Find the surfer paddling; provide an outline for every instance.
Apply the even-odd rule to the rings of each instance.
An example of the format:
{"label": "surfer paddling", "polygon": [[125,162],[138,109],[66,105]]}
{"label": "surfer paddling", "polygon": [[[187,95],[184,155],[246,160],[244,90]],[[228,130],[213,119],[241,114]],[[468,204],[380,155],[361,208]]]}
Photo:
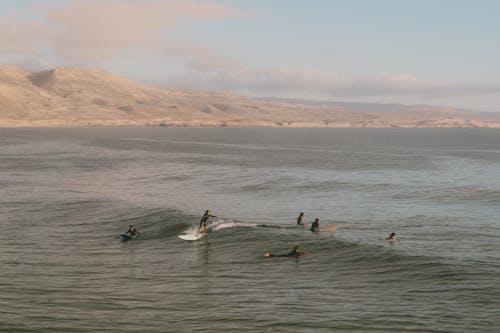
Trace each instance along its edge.
{"label": "surfer paddling", "polygon": [[287,254],[275,255],[270,253],[269,251],[264,253],[264,257],[299,257],[305,254],[304,252],[298,252],[299,246],[295,246],[293,250]]}
{"label": "surfer paddling", "polygon": [[208,219],[212,217],[217,219],[219,217],[212,215],[210,210],[206,210],[200,221],[200,224],[196,234],[197,237],[200,232],[200,231],[203,226],[203,233],[206,233],[207,231],[207,223]]}

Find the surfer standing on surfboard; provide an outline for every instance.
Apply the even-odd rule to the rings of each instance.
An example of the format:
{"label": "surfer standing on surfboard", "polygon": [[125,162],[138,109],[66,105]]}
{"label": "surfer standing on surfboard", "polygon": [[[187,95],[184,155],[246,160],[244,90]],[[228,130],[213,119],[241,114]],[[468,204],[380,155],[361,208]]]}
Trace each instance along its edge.
{"label": "surfer standing on surfboard", "polygon": [[197,237],[200,232],[200,231],[203,226],[203,233],[206,233],[207,231],[207,226],[206,226],[208,219],[212,217],[217,218],[217,216],[215,216],[211,215],[211,211],[210,210],[206,210],[200,221],[200,224],[196,234]]}

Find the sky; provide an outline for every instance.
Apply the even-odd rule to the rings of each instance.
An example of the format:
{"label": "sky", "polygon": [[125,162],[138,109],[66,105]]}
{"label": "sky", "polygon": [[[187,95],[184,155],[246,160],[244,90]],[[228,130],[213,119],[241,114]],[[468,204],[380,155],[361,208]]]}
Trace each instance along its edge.
{"label": "sky", "polygon": [[97,67],[145,83],[182,88],[224,91],[258,97],[275,97],[332,101],[442,105],[486,111],[500,112],[500,1],[494,0],[188,0],[0,0],[0,64],[16,65],[31,70],[47,69],[59,66]]}

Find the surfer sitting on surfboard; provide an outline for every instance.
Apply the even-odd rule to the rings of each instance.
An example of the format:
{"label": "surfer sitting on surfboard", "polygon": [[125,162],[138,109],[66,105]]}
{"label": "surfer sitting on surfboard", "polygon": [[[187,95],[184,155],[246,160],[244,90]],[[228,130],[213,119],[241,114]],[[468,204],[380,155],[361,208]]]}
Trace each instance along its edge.
{"label": "surfer sitting on surfboard", "polygon": [[219,217],[211,215],[211,211],[210,210],[206,210],[200,221],[200,224],[196,234],[197,237],[199,233],[202,227],[203,227],[203,233],[206,233],[207,231],[207,227],[206,225],[209,218],[213,217],[217,219]]}
{"label": "surfer sitting on surfboard", "polygon": [[134,225],[130,225],[128,230],[127,230],[126,234],[129,234],[131,236],[138,236],[141,234],[135,229]]}
{"label": "surfer sitting on surfboard", "polygon": [[295,246],[293,250],[287,254],[277,255],[271,254],[270,252],[266,252],[264,253],[264,257],[297,257],[301,256],[305,254],[304,252],[298,252],[299,246]]}
{"label": "surfer sitting on surfboard", "polygon": [[313,232],[319,232],[319,220],[317,217],[314,222],[311,225],[310,231],[311,230]]}

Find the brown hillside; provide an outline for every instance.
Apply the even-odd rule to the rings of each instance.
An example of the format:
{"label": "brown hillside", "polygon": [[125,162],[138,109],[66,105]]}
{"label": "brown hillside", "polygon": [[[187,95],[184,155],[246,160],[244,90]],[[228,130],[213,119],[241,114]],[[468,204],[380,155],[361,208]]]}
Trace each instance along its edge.
{"label": "brown hillside", "polygon": [[500,127],[500,117],[442,107],[393,105],[389,107],[375,104],[359,109],[356,104],[314,103],[290,103],[286,101],[265,101],[227,93],[180,90],[146,85],[97,69],[88,69],[68,67],[36,72],[29,72],[13,66],[0,66],[0,126],[143,126],[147,125],[162,126],[280,126],[303,127]]}

